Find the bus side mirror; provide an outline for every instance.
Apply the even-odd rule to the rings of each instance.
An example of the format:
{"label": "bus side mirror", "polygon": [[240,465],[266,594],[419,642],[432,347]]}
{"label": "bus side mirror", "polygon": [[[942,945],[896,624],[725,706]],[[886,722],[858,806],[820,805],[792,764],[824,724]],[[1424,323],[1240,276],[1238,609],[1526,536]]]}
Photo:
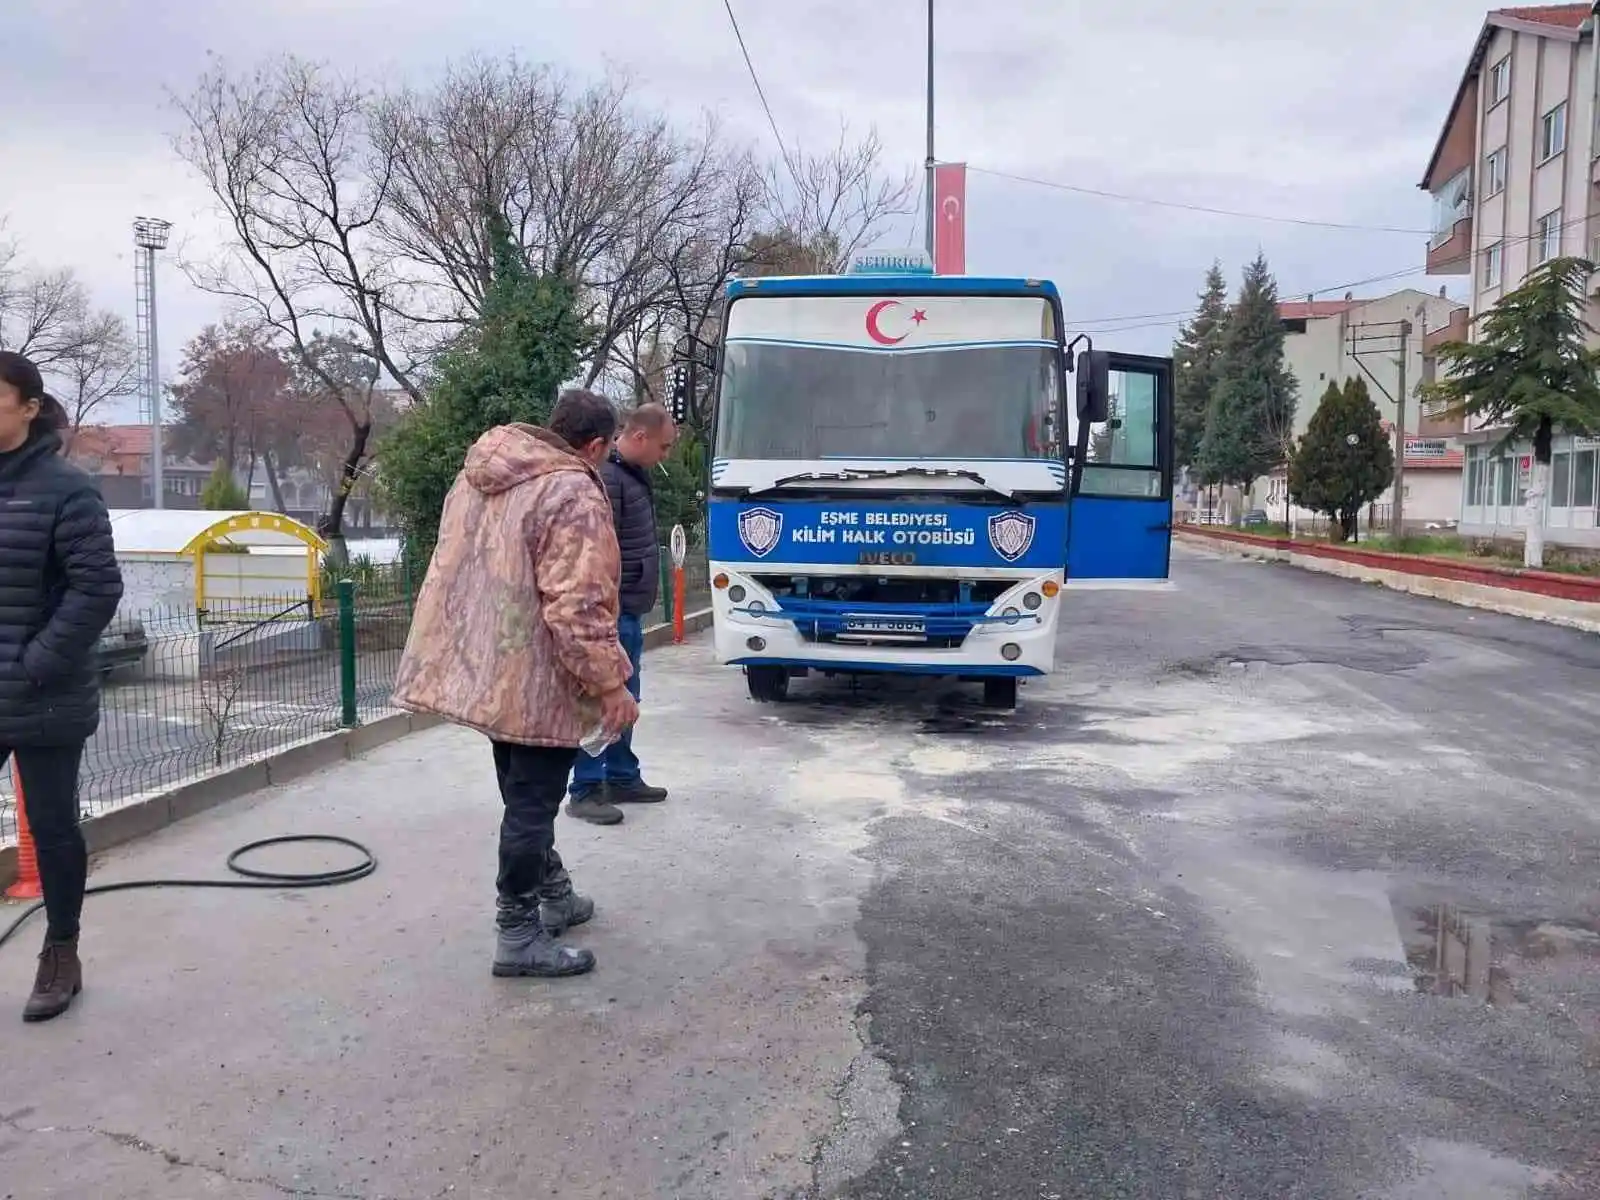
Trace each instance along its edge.
{"label": "bus side mirror", "polygon": [[1109,417],[1109,397],[1110,375],[1109,354],[1103,351],[1086,350],[1079,352],[1074,374],[1076,378],[1076,407],[1079,420],[1086,423],[1102,423]]}

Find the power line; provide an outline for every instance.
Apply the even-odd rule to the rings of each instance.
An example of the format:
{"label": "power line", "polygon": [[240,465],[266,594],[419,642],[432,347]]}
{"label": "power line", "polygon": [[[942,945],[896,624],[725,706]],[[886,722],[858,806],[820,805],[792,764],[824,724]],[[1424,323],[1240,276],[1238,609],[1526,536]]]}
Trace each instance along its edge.
{"label": "power line", "polygon": [[798,180],[794,163],[790,156],[755,68],[730,0],[724,0],[724,7],[740,48],[745,64],[776,141],[783,160],[798,187]]}
{"label": "power line", "polygon": [[1204,214],[1307,227],[1349,231],[1405,234],[1415,236],[1427,236],[1431,231],[1412,228],[1358,224],[1244,211],[1155,198],[1086,187],[969,165],[967,169],[971,172],[1071,193],[1120,202],[1175,209]]}
{"label": "power line", "polygon": [[[1196,309],[1192,307],[1188,309],[1094,318],[1068,318],[1074,330],[1086,325],[1103,326],[1088,332],[1099,333],[1122,332],[1181,324],[1194,316]],[[1342,292],[1366,285],[1397,280],[1425,273],[1425,266],[1413,266],[1389,273],[1315,289],[1292,291],[1280,290],[1280,297],[1301,297],[1333,292]],[[1150,322],[1145,324],[1122,324],[1125,322]],[[1298,301],[1290,299],[1284,302],[1294,303]]]}

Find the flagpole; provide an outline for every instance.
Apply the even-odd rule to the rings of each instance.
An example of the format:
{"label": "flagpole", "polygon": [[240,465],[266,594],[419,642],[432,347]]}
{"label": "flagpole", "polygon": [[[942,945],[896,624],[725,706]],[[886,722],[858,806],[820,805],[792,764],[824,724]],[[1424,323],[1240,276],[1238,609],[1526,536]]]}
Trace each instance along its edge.
{"label": "flagpole", "polygon": [[934,79],[934,0],[927,0],[927,118],[926,185],[926,248],[930,257],[934,254],[935,240],[935,176]]}

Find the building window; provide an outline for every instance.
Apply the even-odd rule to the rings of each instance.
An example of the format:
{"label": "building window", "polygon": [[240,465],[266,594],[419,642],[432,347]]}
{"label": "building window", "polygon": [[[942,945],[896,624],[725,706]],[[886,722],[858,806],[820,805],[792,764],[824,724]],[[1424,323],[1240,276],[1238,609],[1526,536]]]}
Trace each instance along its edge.
{"label": "building window", "polygon": [[1543,216],[1538,220],[1536,243],[1536,262],[1542,263],[1559,256],[1561,245],[1562,221],[1561,209],[1558,209]]}
{"label": "building window", "polygon": [[1509,95],[1511,80],[1511,56],[1507,54],[1495,63],[1490,69],[1489,107],[1493,107],[1506,99]]}
{"label": "building window", "polygon": [[1570,500],[1571,470],[1572,462],[1570,453],[1557,453],[1552,456],[1552,480],[1548,503],[1551,508],[1565,508],[1569,506]]}
{"label": "building window", "polygon": [[1502,147],[1487,156],[1485,163],[1485,198],[1496,195],[1503,191],[1506,185],[1507,151],[1506,147]]}
{"label": "building window", "polygon": [[1571,502],[1573,508],[1587,508],[1596,506],[1596,480],[1597,450],[1587,449],[1574,454],[1572,495]]}
{"label": "building window", "polygon": [[1463,169],[1449,179],[1433,196],[1433,232],[1430,241],[1430,248],[1436,248],[1449,240],[1453,234],[1456,224],[1470,216],[1471,192],[1471,169]]}
{"label": "building window", "polygon": [[1483,257],[1482,286],[1487,289],[1499,287],[1502,281],[1503,271],[1503,244],[1497,243],[1486,248]]}
{"label": "building window", "polygon": [[1545,114],[1542,124],[1541,143],[1541,161],[1547,160],[1563,152],[1566,146],[1567,104],[1563,101]]}

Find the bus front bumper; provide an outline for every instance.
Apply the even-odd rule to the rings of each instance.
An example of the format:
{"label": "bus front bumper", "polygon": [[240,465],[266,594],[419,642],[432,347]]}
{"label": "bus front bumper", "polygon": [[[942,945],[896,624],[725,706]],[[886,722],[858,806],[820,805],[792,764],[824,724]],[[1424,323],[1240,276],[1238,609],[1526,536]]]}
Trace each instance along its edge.
{"label": "bus front bumper", "polygon": [[[1038,610],[1009,619],[989,619],[975,625],[958,647],[931,646],[914,641],[878,642],[819,641],[806,636],[761,586],[735,570],[713,563],[713,573],[722,573],[766,604],[765,612],[751,613],[748,599],[738,605],[729,600],[728,589],[713,590],[713,642],[719,663],[735,665],[769,665],[844,673],[887,672],[938,676],[1019,677],[1047,675],[1053,668],[1060,595],[1045,600]],[[1039,587],[1048,579],[1061,583],[1061,572],[1022,582],[993,604],[994,615],[1018,606],[1011,597]]]}

